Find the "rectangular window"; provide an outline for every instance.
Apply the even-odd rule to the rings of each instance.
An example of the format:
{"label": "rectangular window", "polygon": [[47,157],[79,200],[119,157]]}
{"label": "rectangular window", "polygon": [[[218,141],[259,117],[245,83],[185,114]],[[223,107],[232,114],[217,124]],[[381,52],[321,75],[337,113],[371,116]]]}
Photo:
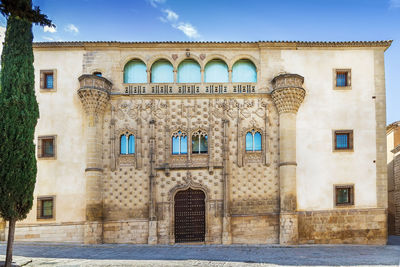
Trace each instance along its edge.
{"label": "rectangular window", "polygon": [[44,158],[55,159],[56,155],[56,136],[39,136],[38,139],[38,158]]}
{"label": "rectangular window", "polygon": [[335,188],[335,200],[336,206],[354,205],[354,186],[352,185],[336,185]]}
{"label": "rectangular window", "polygon": [[43,92],[54,91],[56,90],[56,70],[41,70],[40,73],[40,90],[41,88]]}
{"label": "rectangular window", "polygon": [[54,210],[54,197],[38,197],[37,206],[37,218],[40,219],[51,219],[55,217]]}
{"label": "rectangular window", "polygon": [[335,131],[334,132],[334,149],[335,151],[346,150],[352,150],[353,148],[353,131],[351,130],[337,130]]}
{"label": "rectangular window", "polygon": [[351,69],[333,69],[333,85],[334,89],[341,90],[350,90],[351,88]]}

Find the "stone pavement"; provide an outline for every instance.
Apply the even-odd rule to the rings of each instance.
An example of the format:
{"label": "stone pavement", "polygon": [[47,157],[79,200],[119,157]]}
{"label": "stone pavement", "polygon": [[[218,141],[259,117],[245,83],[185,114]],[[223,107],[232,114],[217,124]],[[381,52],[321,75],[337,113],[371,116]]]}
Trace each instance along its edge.
{"label": "stone pavement", "polygon": [[[213,266],[217,267],[222,266],[227,267],[252,266],[250,267],[283,265],[291,266],[400,266],[400,237],[391,237],[388,246],[327,245],[284,246],[274,245],[234,245],[230,246],[216,245],[158,245],[154,246],[142,245],[118,244],[87,245],[75,244],[23,243],[16,243],[14,247],[14,261],[21,266],[135,266]],[[4,260],[5,256],[6,246],[5,242],[0,242],[0,261]]]}

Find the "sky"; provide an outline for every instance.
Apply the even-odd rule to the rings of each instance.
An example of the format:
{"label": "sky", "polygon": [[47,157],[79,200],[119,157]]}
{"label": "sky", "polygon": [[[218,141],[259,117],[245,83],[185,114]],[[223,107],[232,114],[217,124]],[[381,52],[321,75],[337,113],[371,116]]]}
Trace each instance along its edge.
{"label": "sky", "polygon": [[[110,0],[33,0],[33,5],[38,6],[55,24],[56,28],[33,26],[34,41],[248,41],[271,40],[308,41],[352,41],[395,40],[385,54],[386,85],[387,93],[387,124],[400,119],[400,0]],[[0,16],[0,25],[5,26],[7,20]]]}

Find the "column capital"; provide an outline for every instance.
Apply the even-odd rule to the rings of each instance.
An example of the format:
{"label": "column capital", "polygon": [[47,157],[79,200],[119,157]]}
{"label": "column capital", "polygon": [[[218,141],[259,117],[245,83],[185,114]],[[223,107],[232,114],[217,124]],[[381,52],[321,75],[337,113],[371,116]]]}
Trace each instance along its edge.
{"label": "column capital", "polygon": [[109,95],[112,87],[112,83],[105,78],[92,75],[84,74],[79,77],[80,87],[77,92],[82,104],[85,111],[89,119],[89,125],[94,126],[97,120],[99,115],[103,115],[106,106],[109,100]]}
{"label": "column capital", "polygon": [[303,87],[304,77],[297,74],[282,74],[277,76],[272,80],[273,90],[271,94],[273,100],[278,109],[278,113],[297,113],[300,106],[304,99],[306,92]]}

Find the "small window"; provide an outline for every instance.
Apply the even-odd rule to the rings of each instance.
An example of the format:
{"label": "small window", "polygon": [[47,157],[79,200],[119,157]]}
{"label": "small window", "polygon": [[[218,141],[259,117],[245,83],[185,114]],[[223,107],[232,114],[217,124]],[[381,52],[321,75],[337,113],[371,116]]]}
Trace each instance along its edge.
{"label": "small window", "polygon": [[334,69],[334,88],[337,89],[351,89],[351,70],[349,69]]}
{"label": "small window", "polygon": [[40,88],[44,90],[53,91],[56,89],[56,79],[55,70],[41,70],[40,73]]}
{"label": "small window", "polygon": [[56,141],[55,143],[56,137],[54,136],[42,136],[38,137],[38,158],[45,158],[54,159],[56,156]]}
{"label": "small window", "polygon": [[133,134],[129,134],[128,132],[126,133],[121,135],[120,138],[120,154],[122,155],[135,154],[135,137]]}
{"label": "small window", "polygon": [[192,154],[207,154],[208,152],[208,137],[206,133],[200,130],[195,132],[194,132],[192,136]]}
{"label": "small window", "polygon": [[38,197],[37,206],[37,218],[40,219],[51,219],[55,217],[54,210],[54,197]]}
{"label": "small window", "polygon": [[254,152],[255,151],[261,151],[262,149],[262,144],[261,137],[262,137],[260,132],[253,129],[253,130],[250,131],[246,133],[246,151]]}
{"label": "small window", "polygon": [[174,155],[187,154],[187,150],[188,142],[186,133],[181,131],[177,131],[179,132],[175,132],[172,137],[172,154]]}
{"label": "small window", "polygon": [[334,131],[334,150],[338,151],[345,150],[352,150],[353,148],[353,131],[351,130],[336,130],[338,131]]}
{"label": "small window", "polygon": [[352,185],[336,185],[335,188],[335,200],[336,206],[354,205],[354,186]]}
{"label": "small window", "polygon": [[93,75],[100,77],[102,77],[102,73],[100,72],[94,72]]}

